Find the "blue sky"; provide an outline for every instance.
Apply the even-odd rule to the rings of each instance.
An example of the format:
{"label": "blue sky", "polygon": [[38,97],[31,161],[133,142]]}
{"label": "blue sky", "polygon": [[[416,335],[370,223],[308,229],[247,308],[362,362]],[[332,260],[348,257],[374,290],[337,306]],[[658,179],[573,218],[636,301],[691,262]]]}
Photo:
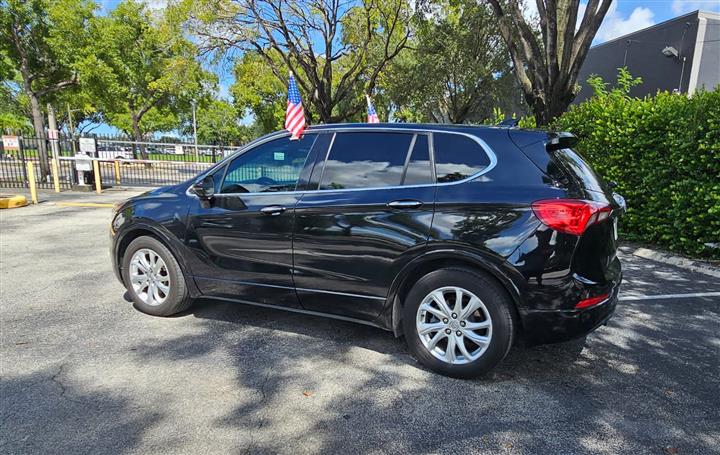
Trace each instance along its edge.
{"label": "blue sky", "polygon": [[707,11],[720,12],[720,0],[648,0],[644,1],[626,0],[616,0],[612,5],[596,37],[595,43],[600,43],[647,27],[699,9]]}
{"label": "blue sky", "polygon": [[[720,12],[720,0],[648,0],[644,1],[632,0],[615,0],[612,5],[593,43],[598,44],[673,18],[698,9],[707,11]],[[230,68],[226,67],[215,69],[221,71],[220,78],[219,95],[223,98],[229,98],[229,87],[233,82]],[[103,12],[111,11],[121,0],[97,0]],[[155,9],[163,8],[168,0],[147,0],[148,5]],[[105,124],[94,131],[103,134],[113,134],[112,129]],[[527,0],[528,12],[532,14],[535,4],[535,0]]]}

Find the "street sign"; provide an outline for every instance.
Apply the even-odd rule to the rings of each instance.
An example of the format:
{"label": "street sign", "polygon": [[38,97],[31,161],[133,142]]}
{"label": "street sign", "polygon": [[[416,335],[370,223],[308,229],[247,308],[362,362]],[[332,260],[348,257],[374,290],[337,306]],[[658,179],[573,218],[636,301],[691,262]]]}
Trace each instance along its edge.
{"label": "street sign", "polygon": [[2,138],[3,147],[5,151],[20,151],[20,144],[19,137],[15,136],[3,135]]}
{"label": "street sign", "polygon": [[96,142],[95,138],[89,137],[91,138],[83,138],[85,137],[79,139],[80,152],[96,155]]}
{"label": "street sign", "polygon": [[92,171],[92,161],[89,156],[83,153],[79,153],[75,155],[75,162],[77,171]]}
{"label": "street sign", "polygon": [[48,132],[48,139],[53,140],[57,140],[59,137],[59,133],[57,129],[49,129]]}

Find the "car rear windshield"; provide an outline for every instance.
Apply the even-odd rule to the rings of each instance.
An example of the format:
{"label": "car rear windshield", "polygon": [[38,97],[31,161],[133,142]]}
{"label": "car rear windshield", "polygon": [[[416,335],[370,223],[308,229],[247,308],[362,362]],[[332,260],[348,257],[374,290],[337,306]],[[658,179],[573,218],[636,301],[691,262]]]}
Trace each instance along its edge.
{"label": "car rear windshield", "polygon": [[467,136],[459,134],[443,133],[433,133],[433,146],[435,158],[437,181],[439,183],[453,182],[465,179],[481,171],[490,165],[490,159],[488,155],[478,142]]}

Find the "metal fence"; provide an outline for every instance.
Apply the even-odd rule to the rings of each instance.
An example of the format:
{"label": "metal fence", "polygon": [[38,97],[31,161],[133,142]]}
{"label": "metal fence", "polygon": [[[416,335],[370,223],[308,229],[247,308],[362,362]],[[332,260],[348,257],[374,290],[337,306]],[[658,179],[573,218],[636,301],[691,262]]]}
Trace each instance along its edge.
{"label": "metal fence", "polygon": [[[96,152],[92,158],[97,162],[103,186],[121,185],[132,186],[159,186],[183,182],[240,148],[214,145],[198,145],[183,143],[153,142],[135,142],[120,138],[96,137]],[[80,152],[79,138],[72,139],[63,137],[55,140],[49,140],[32,137],[21,137],[19,150],[4,150],[0,148],[0,187],[13,188],[28,188],[28,166],[32,166],[38,188],[51,189],[56,188],[56,181],[60,189],[70,189],[74,185],[92,183],[78,175],[76,155]],[[47,155],[47,161],[40,158]]]}

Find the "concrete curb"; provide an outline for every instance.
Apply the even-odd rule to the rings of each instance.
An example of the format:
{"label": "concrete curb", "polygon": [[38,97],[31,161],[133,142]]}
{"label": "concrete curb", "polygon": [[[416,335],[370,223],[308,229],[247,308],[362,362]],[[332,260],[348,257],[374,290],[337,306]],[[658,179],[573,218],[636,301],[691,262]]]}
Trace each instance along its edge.
{"label": "concrete curb", "polygon": [[720,268],[700,261],[685,258],[641,247],[642,248],[636,248],[631,253],[632,255],[651,260],[680,267],[694,272],[701,273],[715,277],[720,278]]}
{"label": "concrete curb", "polygon": [[0,195],[0,209],[6,209],[23,207],[28,205],[27,199],[21,195]]}

